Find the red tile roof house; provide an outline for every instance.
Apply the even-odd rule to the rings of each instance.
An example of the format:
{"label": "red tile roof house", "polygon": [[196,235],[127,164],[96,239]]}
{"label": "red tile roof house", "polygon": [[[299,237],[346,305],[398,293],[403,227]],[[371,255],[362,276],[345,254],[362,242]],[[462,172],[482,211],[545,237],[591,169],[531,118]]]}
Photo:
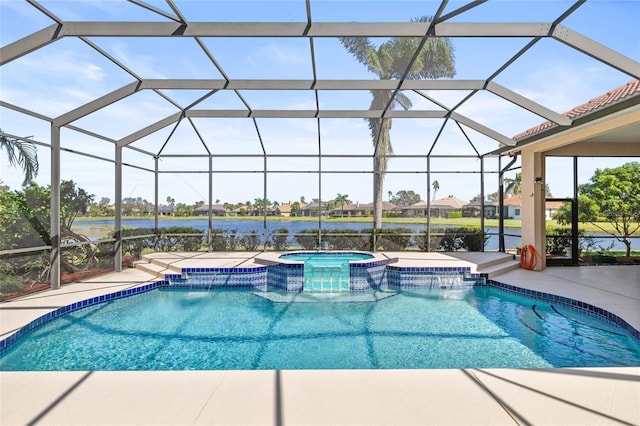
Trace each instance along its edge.
{"label": "red tile roof house", "polygon": [[[463,206],[469,204],[468,201],[464,201],[456,198],[457,197],[448,197],[436,200],[435,200],[430,203],[431,209],[431,217],[437,217],[446,218],[449,213],[454,212],[458,212],[462,213]],[[406,217],[426,217],[428,213],[428,201],[421,201],[419,202],[402,208],[402,215]]]}
{"label": "red tile roof house", "polygon": [[[515,195],[504,199],[504,217],[510,219],[521,219],[522,203],[522,195]],[[547,201],[545,204],[545,216],[547,220],[551,220],[553,216],[564,204],[563,202],[555,201]]]}
{"label": "red tile roof house", "polygon": [[[594,114],[603,113],[597,110],[617,104],[619,104],[620,110],[627,106],[625,101],[630,100],[640,94],[640,80],[635,79],[622,86],[611,90],[604,94],[594,98],[585,103],[575,107],[571,110],[563,114],[565,116],[574,120],[579,120],[583,117],[588,115],[590,120],[595,119]],[[513,137],[516,142],[539,134],[546,136],[566,129],[551,121],[547,121],[539,125],[531,128]],[[607,109],[606,113],[611,115],[611,111]]]}

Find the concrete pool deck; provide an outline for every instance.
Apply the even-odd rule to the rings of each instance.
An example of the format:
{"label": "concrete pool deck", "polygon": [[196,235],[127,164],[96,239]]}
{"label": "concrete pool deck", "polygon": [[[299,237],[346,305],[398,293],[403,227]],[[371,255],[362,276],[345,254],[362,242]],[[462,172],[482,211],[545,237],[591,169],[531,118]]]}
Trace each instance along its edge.
{"label": "concrete pool deck", "polygon": [[[238,424],[313,425],[462,424],[466,425],[537,424],[640,424],[640,367],[621,368],[417,370],[303,370],[263,371],[17,372],[0,372],[0,425],[40,424],[73,425],[103,424],[142,425],[219,425]],[[640,265],[617,266],[556,267],[540,272],[511,270],[494,277],[496,281],[569,297],[595,305],[614,313],[636,328],[640,328]],[[119,273],[112,273],[65,286],[58,290],[48,290],[0,304],[0,338],[4,338],[42,314],[83,299],[138,286],[156,280],[155,276],[140,269],[126,269]],[[251,261],[252,253],[210,253],[197,260],[185,254],[162,253],[174,264],[184,261],[193,266],[206,259],[207,266],[228,266]],[[391,257],[399,257],[407,265],[420,265],[437,260],[449,264],[464,262],[489,267],[491,253],[433,259],[413,253],[382,253]]]}

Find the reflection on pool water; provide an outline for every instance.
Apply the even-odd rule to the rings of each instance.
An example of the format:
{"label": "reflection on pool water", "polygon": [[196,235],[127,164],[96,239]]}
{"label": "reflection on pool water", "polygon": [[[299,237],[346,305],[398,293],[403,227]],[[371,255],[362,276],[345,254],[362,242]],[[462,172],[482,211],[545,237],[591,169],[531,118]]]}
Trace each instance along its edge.
{"label": "reflection on pool water", "polygon": [[127,370],[292,369],[491,368],[640,366],[640,346],[622,328],[563,305],[521,297],[490,286],[479,286],[458,290],[424,289],[400,290],[383,289],[369,293],[333,295],[330,299],[320,294],[220,290],[196,291],[163,287],[126,298],[99,304],[64,315],[36,329],[18,342],[0,358],[0,370]]}

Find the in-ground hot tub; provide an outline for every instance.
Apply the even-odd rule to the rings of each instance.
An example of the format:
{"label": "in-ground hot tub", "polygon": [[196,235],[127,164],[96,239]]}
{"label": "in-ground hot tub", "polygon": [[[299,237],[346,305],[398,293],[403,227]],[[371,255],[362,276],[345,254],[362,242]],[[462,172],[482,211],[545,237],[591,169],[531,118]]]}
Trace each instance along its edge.
{"label": "in-ground hot tub", "polygon": [[343,292],[366,291],[377,289],[382,285],[386,284],[385,269],[386,264],[397,262],[398,258],[389,258],[380,254],[356,251],[299,251],[286,253],[263,253],[255,259],[257,263],[269,265],[268,287],[275,288],[289,292]]}

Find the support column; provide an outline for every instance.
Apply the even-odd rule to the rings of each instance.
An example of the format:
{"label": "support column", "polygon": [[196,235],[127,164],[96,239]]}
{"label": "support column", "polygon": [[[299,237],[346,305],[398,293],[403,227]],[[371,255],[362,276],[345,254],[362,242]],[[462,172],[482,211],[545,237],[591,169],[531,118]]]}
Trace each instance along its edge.
{"label": "support column", "polygon": [[157,155],[154,159],[154,236],[154,249],[157,248],[160,235],[159,234],[159,221],[158,217],[159,199],[159,158]]}
{"label": "support column", "polygon": [[426,210],[427,222],[427,244],[426,251],[429,252],[431,251],[431,177],[430,158],[431,157],[427,156],[427,206]]}
{"label": "support column", "polygon": [[122,268],[122,151],[122,147],[116,145],[115,158],[115,200],[114,204],[115,210],[115,237],[114,254],[115,272],[121,272]]}
{"label": "support column", "polygon": [[208,207],[209,205],[207,216],[208,214],[207,242],[208,252],[213,252],[213,220],[212,216],[213,196],[213,157],[209,154],[209,160],[208,183]]}
{"label": "support column", "polygon": [[546,266],[546,232],[545,203],[546,199],[545,184],[545,158],[543,153],[530,150],[523,149],[521,153],[522,171],[522,233],[521,241],[523,246],[528,245],[532,245],[540,256],[535,269],[540,270]]}
{"label": "support column", "polygon": [[[485,241],[485,189],[484,191],[485,185],[484,176],[485,172],[484,165],[484,156],[481,156],[480,159],[480,224],[483,241]],[[485,245],[483,244],[481,251],[484,252],[485,250]]]}
{"label": "support column", "polygon": [[267,185],[267,157],[264,153],[263,160],[264,164],[263,181],[263,252],[267,251],[268,236],[267,219],[267,194],[268,190]]}
{"label": "support column", "polygon": [[60,246],[61,242],[60,233],[60,170],[61,166],[60,155],[60,127],[52,124],[51,135],[51,154],[50,211],[50,233],[51,241],[50,264],[50,285],[52,289],[59,289],[61,285],[61,257]]}

